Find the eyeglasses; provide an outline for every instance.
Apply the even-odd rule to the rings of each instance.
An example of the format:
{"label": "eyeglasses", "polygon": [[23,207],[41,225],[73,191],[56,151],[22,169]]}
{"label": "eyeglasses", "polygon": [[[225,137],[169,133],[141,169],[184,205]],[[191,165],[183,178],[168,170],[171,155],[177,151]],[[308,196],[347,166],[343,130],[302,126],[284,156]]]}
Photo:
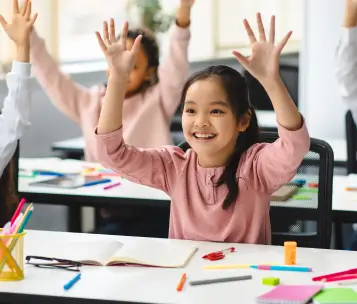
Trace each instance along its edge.
{"label": "eyeglasses", "polygon": [[[26,264],[28,264],[41,268],[53,268],[60,269],[77,272],[80,272],[79,266],[80,268],[83,264],[79,262],[65,259],[53,258],[44,257],[38,256],[26,256],[25,261],[26,259]],[[42,262],[45,261],[47,262]]]}

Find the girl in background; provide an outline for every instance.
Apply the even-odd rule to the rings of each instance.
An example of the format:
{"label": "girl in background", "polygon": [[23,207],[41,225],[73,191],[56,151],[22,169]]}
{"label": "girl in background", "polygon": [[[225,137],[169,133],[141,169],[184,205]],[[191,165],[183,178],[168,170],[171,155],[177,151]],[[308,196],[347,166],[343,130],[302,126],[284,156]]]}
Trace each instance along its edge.
{"label": "girl in background", "polygon": [[31,2],[26,0],[22,8],[20,10],[18,0],[13,0],[13,14],[11,22],[7,22],[3,16],[0,16],[0,22],[3,28],[9,37],[16,45],[16,49],[11,72],[7,74],[6,80],[9,90],[8,94],[4,101],[4,103],[0,117],[0,221],[0,227],[3,227],[6,222],[9,221],[17,206],[18,201],[15,194],[16,190],[15,180],[14,176],[18,172],[14,172],[15,166],[15,161],[14,154],[17,146],[17,142],[23,135],[26,129],[30,124],[31,88],[30,80],[31,70],[31,66],[29,61],[30,55],[30,45],[29,38],[32,27],[38,15],[34,14],[31,18]]}
{"label": "girl in background", "polygon": [[[190,38],[190,27],[191,9],[195,0],[181,0],[177,13],[176,20],[171,29],[170,43],[168,52],[159,64],[159,49],[155,37],[146,29],[132,29],[128,31],[126,41],[128,50],[132,48],[135,39],[140,35],[142,36],[142,43],[125,87],[125,99],[123,103],[123,107],[125,126],[123,136],[128,143],[143,148],[155,148],[172,143],[170,132],[170,124],[180,102],[180,92],[189,73],[188,50]],[[97,161],[95,142],[93,135],[93,130],[97,124],[106,89],[103,84],[89,89],[78,84],[61,72],[57,62],[49,54],[45,47],[44,41],[33,31],[31,38],[31,58],[34,74],[44,90],[56,107],[80,126],[85,142],[85,160],[93,162]],[[119,209],[105,209],[101,210],[103,225],[97,232],[107,234],[137,235],[154,234],[150,232],[150,228],[156,227],[161,220],[158,215],[148,219],[144,210],[141,216],[137,210],[134,214],[130,208],[126,209],[122,207]],[[107,30],[115,27],[112,19],[108,25],[105,21],[104,26]]]}

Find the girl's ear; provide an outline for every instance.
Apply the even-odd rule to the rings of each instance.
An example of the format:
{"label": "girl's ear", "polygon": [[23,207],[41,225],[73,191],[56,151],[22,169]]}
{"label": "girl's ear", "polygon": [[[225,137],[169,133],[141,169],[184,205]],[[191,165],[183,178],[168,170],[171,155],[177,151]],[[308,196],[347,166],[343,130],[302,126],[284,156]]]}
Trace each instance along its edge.
{"label": "girl's ear", "polygon": [[251,118],[251,114],[252,114],[250,109],[248,109],[246,113],[245,113],[243,117],[240,121],[237,128],[239,132],[244,132],[248,127],[250,123]]}
{"label": "girl's ear", "polygon": [[156,69],[155,67],[151,67],[147,70],[144,80],[150,82],[151,82],[152,79],[155,73]]}

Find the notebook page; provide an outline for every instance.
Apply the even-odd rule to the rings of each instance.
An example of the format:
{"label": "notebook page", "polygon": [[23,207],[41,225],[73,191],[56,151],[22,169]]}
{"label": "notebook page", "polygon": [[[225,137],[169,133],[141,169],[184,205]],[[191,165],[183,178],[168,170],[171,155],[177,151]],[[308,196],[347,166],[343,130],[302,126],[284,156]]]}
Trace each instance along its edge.
{"label": "notebook page", "polygon": [[113,254],[114,253],[123,246],[120,242],[113,240],[105,240],[99,239],[96,241],[85,241],[67,242],[63,241],[59,243],[58,242],[54,242],[43,244],[40,243],[38,247],[30,252],[26,252],[27,255],[33,255],[46,257],[66,259],[76,261],[92,261],[104,265]]}
{"label": "notebook page", "polygon": [[124,262],[163,267],[183,267],[195,252],[197,248],[189,244],[175,242],[171,240],[147,239],[143,239],[139,238],[124,244],[122,248],[116,252],[111,259],[111,261],[120,261]]}

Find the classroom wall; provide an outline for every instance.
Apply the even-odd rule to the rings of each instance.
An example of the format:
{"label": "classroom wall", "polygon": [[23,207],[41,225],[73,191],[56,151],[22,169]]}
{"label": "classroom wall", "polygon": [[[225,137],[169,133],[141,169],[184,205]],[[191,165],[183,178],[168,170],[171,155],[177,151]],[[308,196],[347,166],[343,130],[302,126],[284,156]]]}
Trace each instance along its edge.
{"label": "classroom wall", "polygon": [[305,0],[304,5],[304,23],[303,44],[300,51],[299,74],[299,98],[300,108],[305,117],[311,136],[325,138],[345,138],[344,123],[344,116],[346,109],[340,100],[334,73],[334,59],[336,47],[338,41],[340,28],[343,18],[344,1],[328,0]]}

